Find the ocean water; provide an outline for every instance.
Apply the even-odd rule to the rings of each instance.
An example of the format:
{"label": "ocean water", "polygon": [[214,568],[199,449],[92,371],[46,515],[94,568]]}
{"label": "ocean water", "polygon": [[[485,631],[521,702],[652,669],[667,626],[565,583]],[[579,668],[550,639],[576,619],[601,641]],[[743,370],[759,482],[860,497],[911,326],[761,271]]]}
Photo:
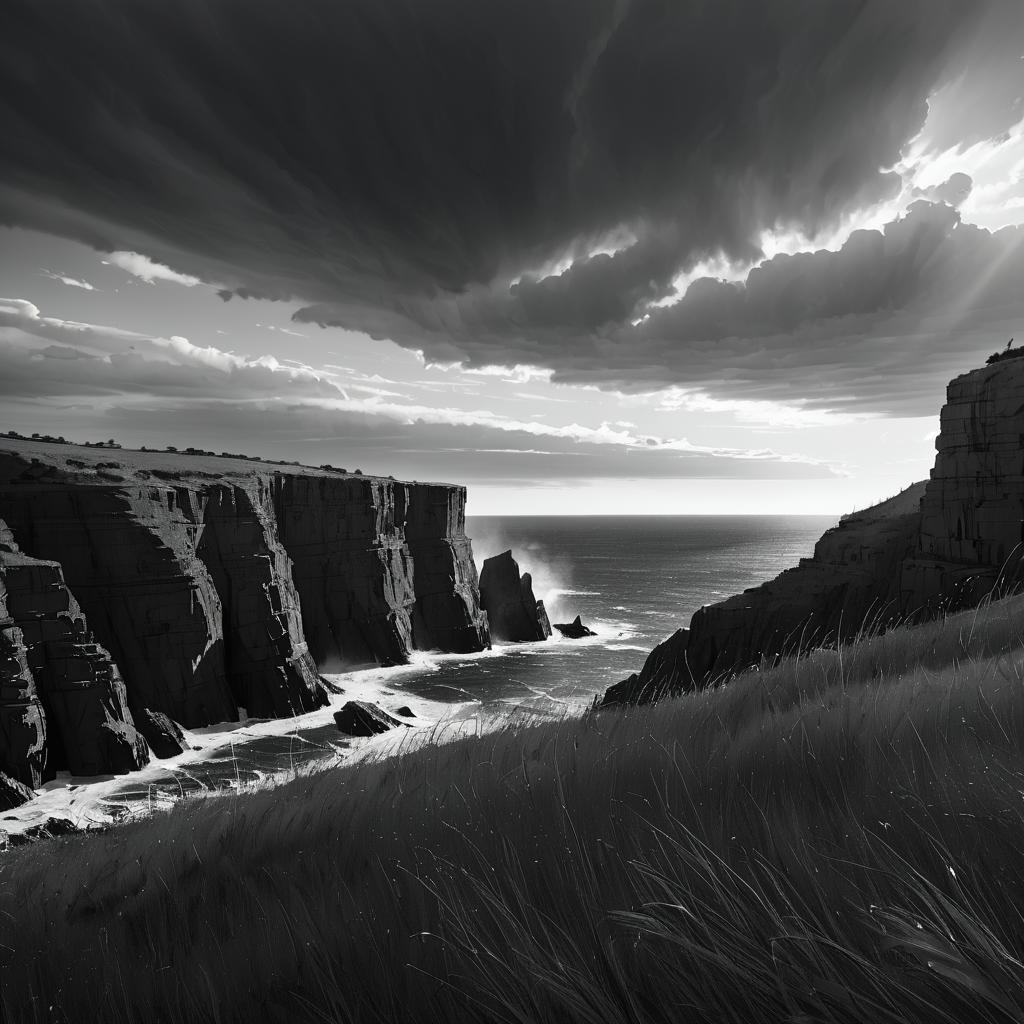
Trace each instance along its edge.
{"label": "ocean water", "polygon": [[[544,601],[552,622],[568,622],[578,614],[598,635],[574,642],[556,635],[544,642],[495,646],[491,651],[465,656],[420,652],[408,667],[360,670],[330,677],[346,691],[328,708],[290,720],[234,722],[189,732],[195,750],[128,776],[88,780],[59,776],[26,806],[0,817],[0,830],[15,832],[53,815],[85,824],[107,822],[165,806],[187,793],[233,789],[280,777],[325,760],[340,762],[450,735],[482,731],[504,717],[560,715],[584,708],[609,685],[640,669],[648,651],[689,620],[695,609],[767,580],[812,552],[815,541],[836,519],[817,516],[671,516],[469,517],[467,526],[478,568],[485,557],[511,547],[521,569],[532,574],[536,596]],[[415,727],[364,740],[341,737],[331,717],[345,699],[374,700],[390,711],[407,704],[416,713]]]}

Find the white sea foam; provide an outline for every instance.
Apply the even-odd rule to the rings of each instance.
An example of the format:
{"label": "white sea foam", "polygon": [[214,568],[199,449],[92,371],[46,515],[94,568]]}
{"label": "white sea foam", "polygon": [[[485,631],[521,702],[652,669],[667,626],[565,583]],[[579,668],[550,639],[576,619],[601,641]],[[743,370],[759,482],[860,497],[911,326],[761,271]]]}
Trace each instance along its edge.
{"label": "white sea foam", "polygon": [[[79,826],[101,825],[167,808],[179,798],[167,789],[178,781],[180,794],[207,786],[196,776],[214,765],[235,765],[239,775],[233,780],[228,773],[217,782],[220,787],[234,789],[290,777],[291,770],[265,771],[246,762],[245,749],[260,737],[286,737],[295,747],[298,764],[309,765],[322,750],[322,759],[348,762],[414,748],[425,742],[440,742],[498,727],[493,711],[480,715],[481,699],[470,690],[447,683],[438,683],[454,700],[433,700],[403,687],[403,680],[423,680],[447,667],[451,669],[515,655],[573,657],[589,648],[602,646],[610,650],[645,650],[627,642],[637,635],[635,627],[624,621],[598,619],[589,623],[598,635],[576,639],[563,638],[557,631],[548,640],[494,645],[491,649],[467,654],[453,654],[434,651],[414,652],[407,665],[361,669],[326,676],[341,690],[325,708],[288,719],[252,720],[242,711],[242,719],[183,731],[192,748],[169,760],[154,759],[143,769],[125,776],[74,777],[64,772],[41,788],[33,801],[0,816],[0,831],[18,833],[51,817],[68,819]],[[411,727],[368,738],[337,737],[338,742],[308,739],[308,734],[333,725],[333,713],[350,699],[376,703],[391,711],[404,704],[414,712]],[[554,696],[542,688],[522,683],[534,698],[564,710],[580,703]],[[519,713],[545,715],[545,709],[510,698],[501,701]]]}

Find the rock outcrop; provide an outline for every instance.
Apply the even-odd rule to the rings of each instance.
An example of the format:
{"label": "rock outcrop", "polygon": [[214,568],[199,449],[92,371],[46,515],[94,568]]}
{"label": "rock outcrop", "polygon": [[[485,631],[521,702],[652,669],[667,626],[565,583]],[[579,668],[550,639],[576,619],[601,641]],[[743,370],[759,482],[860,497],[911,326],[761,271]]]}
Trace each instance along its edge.
{"label": "rock outcrop", "polygon": [[382,733],[398,727],[410,727],[408,723],[403,722],[387,713],[377,705],[361,701],[349,701],[333,716],[339,731],[347,735],[359,737],[366,737]]}
{"label": "rock outcrop", "polygon": [[81,610],[67,586],[59,563],[33,558],[21,552],[6,526],[0,526],[0,628],[5,656],[0,668],[0,714],[4,726],[0,739],[0,769],[26,785],[36,787],[62,769],[77,775],[123,773],[142,767],[149,761],[148,746],[136,730],[126,700],[125,686],[115,663],[89,630]]}
{"label": "rock outcrop", "polygon": [[[999,360],[955,379],[949,386],[936,445],[936,461],[928,481],[915,484],[888,501],[846,517],[818,541],[813,556],[765,584],[695,612],[683,640],[678,633],[650,655],[658,664],[644,670],[608,690],[604,704],[645,702],[669,693],[701,686],[745,668],[817,646],[848,642],[864,631],[883,630],[896,621],[916,621],[943,611],[972,607],[995,588],[1011,587],[1024,577],[1024,475],[1022,467],[1024,428],[1024,359]],[[673,667],[663,662],[666,644],[685,648]]]}
{"label": "rock outcrop", "polygon": [[292,573],[302,604],[305,635],[316,664],[332,668],[376,662],[385,665],[404,664],[416,648],[462,653],[482,650],[490,644],[486,618],[481,611],[470,542],[464,532],[465,489],[364,477],[280,475],[275,478],[275,508],[282,541],[293,561]]}
{"label": "rock outcrop", "polygon": [[134,716],[136,727],[146,740],[152,753],[159,759],[167,759],[178,755],[191,748],[180,726],[163,713],[144,708]]}
{"label": "rock outcrop", "polygon": [[555,623],[553,628],[558,630],[565,637],[571,639],[578,639],[598,635],[592,630],[581,622],[581,616],[577,615],[571,623]]}
{"label": "rock outcrop", "polygon": [[604,695],[601,706],[655,703],[663,697],[683,688],[685,682],[691,682],[691,677],[686,663],[689,629],[681,628],[672,636],[654,648],[648,656],[640,673],[634,673],[608,689]]}
{"label": "rock outcrop", "polygon": [[702,681],[800,650],[841,640],[848,641],[864,630],[881,629],[906,615],[902,583],[902,565],[915,549],[921,521],[920,503],[925,487],[919,482],[883,503],[843,518],[838,525],[825,533],[816,544],[813,556],[767,583],[696,611],[690,622],[686,659],[692,679]]}
{"label": "rock outcrop", "polygon": [[489,646],[487,618],[480,606],[471,545],[464,531],[465,489],[446,485],[405,483],[388,479],[209,457],[118,451],[112,464],[109,452],[2,438],[0,442],[0,516],[7,522],[0,539],[7,590],[28,595],[0,608],[0,771],[32,786],[61,766],[88,773],[125,770],[146,759],[146,745],[133,727],[134,714],[156,747],[167,737],[150,716],[164,716],[189,728],[238,719],[242,708],[252,717],[290,717],[325,705],[333,688],[318,673],[350,665],[405,663],[414,649],[469,652]]}
{"label": "rock outcrop", "polygon": [[10,810],[27,802],[34,796],[33,790],[26,785],[0,772],[0,811]]}
{"label": "rock outcrop", "polygon": [[520,575],[519,567],[510,549],[485,560],[481,569],[479,586],[481,606],[487,612],[491,635],[494,639],[514,642],[543,640],[551,635],[551,628],[543,602],[534,597],[530,572]]}

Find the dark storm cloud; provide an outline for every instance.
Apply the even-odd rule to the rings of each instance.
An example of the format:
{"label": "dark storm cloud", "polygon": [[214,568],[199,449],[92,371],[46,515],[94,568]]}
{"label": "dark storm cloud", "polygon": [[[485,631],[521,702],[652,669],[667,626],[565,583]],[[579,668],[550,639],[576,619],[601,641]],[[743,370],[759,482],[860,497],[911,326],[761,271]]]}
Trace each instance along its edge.
{"label": "dark storm cloud", "polygon": [[[106,251],[139,253],[235,294],[303,300],[304,319],[359,329],[425,350],[429,358],[505,363],[511,346],[543,365],[568,366],[592,348],[587,374],[596,376],[605,338],[670,289],[671,278],[710,254],[752,259],[762,229],[789,224],[812,234],[851,208],[894,194],[898,180],[882,171],[923,123],[927,94],[1003,29],[1009,0],[965,4],[959,0],[722,0],[710,4],[655,0],[451,0],[441,3],[220,0],[51,2],[12,0],[6,4],[0,84],[0,220],[74,237]],[[586,259],[611,233],[636,239],[621,252]],[[542,280],[539,271],[574,255],[578,262],[568,274]]]}
{"label": "dark storm cloud", "polygon": [[805,403],[812,408],[857,409],[900,415],[931,415],[950,376],[973,368],[1024,321],[1024,297],[1019,286],[1024,272],[1024,228],[1012,227],[993,232],[963,223],[953,206],[916,201],[904,216],[879,231],[855,231],[840,250],[777,256],[751,271],[744,283],[696,280],[679,303],[653,312],[649,318],[602,348],[599,359],[563,371],[562,377],[619,381],[624,388],[658,387],[666,381],[702,387],[718,396]]}
{"label": "dark storm cloud", "polygon": [[[498,349],[507,363],[554,365],[556,382],[593,384],[633,392],[676,387],[702,390],[719,399],[765,400],[814,408],[908,415],[933,414],[950,376],[971,369],[1024,322],[1024,228],[1012,227],[993,232],[963,223],[950,203],[919,200],[882,230],[856,230],[840,249],[776,256],[750,271],[745,280],[733,283],[704,277],[693,282],[679,302],[653,310],[638,324],[577,327],[552,315],[537,291],[557,296],[559,277],[501,294],[477,289],[452,300],[432,324],[422,306],[421,330],[439,349],[456,337],[472,361],[484,362]],[[600,288],[600,267],[625,256],[599,256],[562,277],[593,271],[593,290],[573,293],[589,312],[617,299]],[[959,203],[969,191],[970,178],[959,173],[928,192]],[[401,330],[400,318],[390,316],[386,330]]]}

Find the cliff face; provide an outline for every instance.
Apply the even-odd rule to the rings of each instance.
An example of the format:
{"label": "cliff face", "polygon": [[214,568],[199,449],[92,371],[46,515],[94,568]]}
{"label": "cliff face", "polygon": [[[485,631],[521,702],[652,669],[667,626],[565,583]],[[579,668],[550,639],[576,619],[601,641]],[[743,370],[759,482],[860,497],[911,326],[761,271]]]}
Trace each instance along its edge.
{"label": "cliff face", "polygon": [[459,653],[475,652],[490,646],[490,634],[486,615],[481,607],[478,578],[470,541],[464,533],[466,494],[465,488],[436,485],[417,485],[410,489],[407,505],[406,540],[415,566],[414,585],[415,600],[413,620],[415,645],[422,649],[438,649]]}
{"label": "cliff face", "polygon": [[[137,762],[146,760],[146,744],[136,739],[131,717],[164,713],[187,728],[237,719],[243,706],[251,716],[280,718],[324,706],[328,691],[317,671],[352,664],[405,662],[416,647],[471,652],[489,644],[486,616],[480,608],[470,542],[464,535],[464,488],[421,484],[159,453],[111,452],[0,440],[0,484],[0,514],[7,522],[7,550],[0,558],[8,593],[30,595],[0,607],[0,771],[35,785],[56,766],[84,774],[134,767],[110,746],[106,762],[81,738],[88,732],[101,745],[118,722]],[[80,708],[64,710],[51,655],[44,672],[31,661],[39,648],[37,618],[51,616],[79,630],[72,639],[83,651],[90,645],[108,668],[93,667],[107,732],[101,730],[97,711],[77,732],[61,723],[68,715],[89,718]]]}
{"label": "cliff face", "polygon": [[[692,618],[682,657],[675,657],[675,668],[665,671],[662,645],[651,654],[657,663],[607,691],[605,703],[644,702],[670,692],[691,688],[785,653],[854,638],[863,627],[883,627],[895,620],[921,618],[939,610],[974,606],[998,584],[1018,582],[1022,576],[1024,528],[1024,359],[994,363],[959,377],[949,385],[936,445],[937,457],[929,480],[912,486],[890,500],[844,518],[818,541],[813,556],[767,583],[697,611]],[[673,648],[679,654],[678,633]]]}
{"label": "cliff face", "polygon": [[95,641],[57,563],[37,559],[21,554],[9,531],[0,526],[0,618],[6,664],[0,682],[0,770],[26,785],[37,786],[63,768],[82,775],[125,772],[144,766],[149,760],[147,744],[135,730],[120,673],[106,650]]}
{"label": "cliff face", "polygon": [[904,603],[908,610],[933,607],[939,603],[953,607],[971,607],[998,582],[1012,583],[1020,580],[1024,531],[1024,359],[1009,359],[975,370],[951,381],[941,415],[936,460],[922,501],[922,522],[916,551],[904,568]]}
{"label": "cliff face", "polygon": [[489,645],[488,623],[479,605],[476,572],[469,542],[464,533],[465,488],[358,477],[312,477],[289,475],[274,479],[274,504],[282,541],[294,564],[292,574],[302,602],[306,637],[313,657],[319,666],[376,661],[384,665],[406,663],[411,650],[438,648],[449,652],[479,651]]}

